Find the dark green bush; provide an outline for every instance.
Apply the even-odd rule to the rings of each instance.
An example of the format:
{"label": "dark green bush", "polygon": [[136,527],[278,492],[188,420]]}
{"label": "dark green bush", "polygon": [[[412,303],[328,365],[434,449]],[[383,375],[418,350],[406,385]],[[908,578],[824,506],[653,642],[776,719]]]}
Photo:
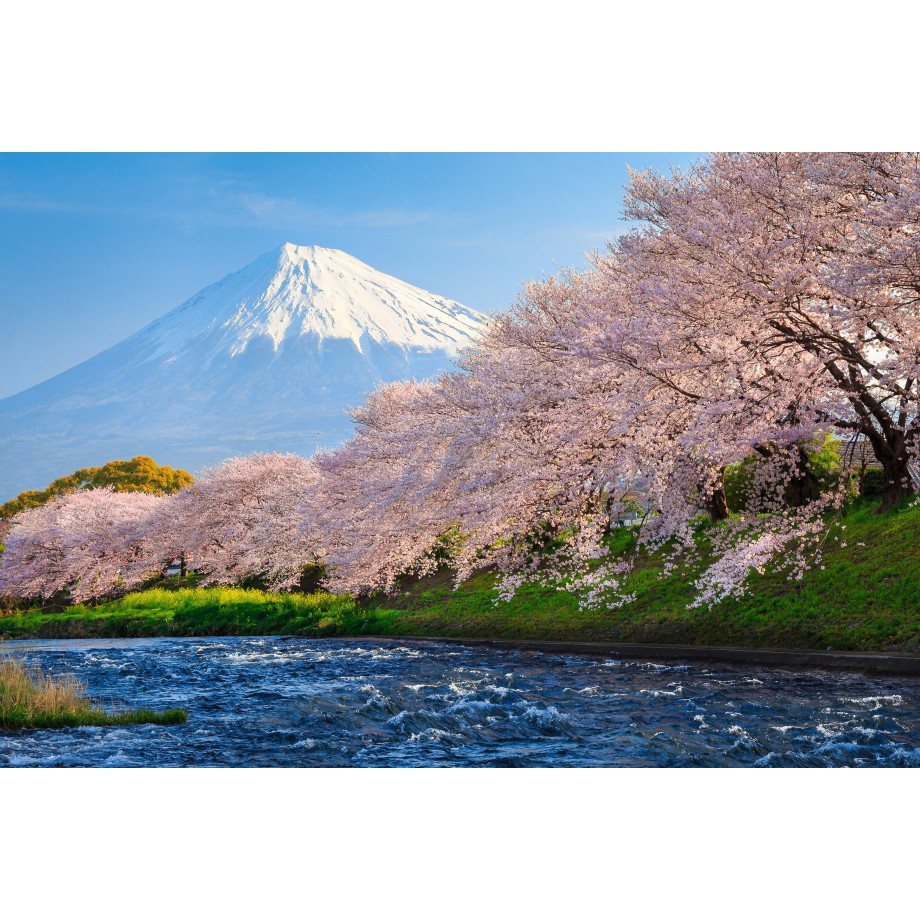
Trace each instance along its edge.
{"label": "dark green bush", "polygon": [[[823,494],[837,487],[841,475],[850,475],[844,473],[840,450],[840,441],[830,433],[803,444],[809,472],[814,479],[818,494]],[[766,496],[762,493],[755,496],[755,473],[758,465],[767,462],[758,454],[754,453],[742,461],[727,467],[724,478],[724,484],[727,502],[731,512],[751,511],[754,497],[758,498],[757,506]],[[791,482],[786,491],[786,501],[791,503],[793,491]],[[855,495],[855,484],[850,491]]]}
{"label": "dark green bush", "polygon": [[885,490],[884,475],[884,470],[880,467],[870,467],[865,470],[860,483],[860,495],[863,497],[879,497],[883,496]]}

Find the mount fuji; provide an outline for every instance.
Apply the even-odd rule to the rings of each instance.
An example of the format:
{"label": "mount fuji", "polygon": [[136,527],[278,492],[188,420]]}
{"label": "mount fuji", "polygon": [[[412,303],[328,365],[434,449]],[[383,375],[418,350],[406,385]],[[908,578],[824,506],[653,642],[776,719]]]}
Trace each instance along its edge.
{"label": "mount fuji", "polygon": [[381,381],[429,377],[449,367],[451,357],[477,333],[486,317],[478,312],[382,273],[342,251],[288,243],[207,288],[130,337],[60,375],[0,401],[0,501],[82,467],[147,453],[160,463],[196,472],[227,457],[255,451],[293,451],[309,457],[317,448],[333,446],[349,437],[353,426],[344,409],[361,403],[365,394]]}

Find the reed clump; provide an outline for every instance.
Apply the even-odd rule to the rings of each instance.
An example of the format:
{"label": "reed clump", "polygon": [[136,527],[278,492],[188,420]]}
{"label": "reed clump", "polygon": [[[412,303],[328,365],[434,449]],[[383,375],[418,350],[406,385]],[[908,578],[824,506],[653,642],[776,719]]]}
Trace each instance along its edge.
{"label": "reed clump", "polygon": [[0,656],[0,730],[8,731],[35,728],[77,727],[86,725],[101,726],[153,723],[158,724],[178,724],[186,721],[187,713],[180,708],[159,712],[148,710],[123,710],[110,714],[95,706],[89,698],[85,685],[73,674],[50,675],[11,656]]}

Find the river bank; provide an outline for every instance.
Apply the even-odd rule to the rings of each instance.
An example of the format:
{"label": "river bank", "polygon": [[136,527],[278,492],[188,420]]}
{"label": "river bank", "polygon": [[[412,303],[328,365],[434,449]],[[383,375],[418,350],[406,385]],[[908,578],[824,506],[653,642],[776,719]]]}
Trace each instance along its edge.
{"label": "river bank", "polygon": [[[168,618],[167,614],[138,617],[132,613],[117,615],[103,613],[95,617],[56,615],[28,618],[28,626],[15,633],[11,630],[2,636],[8,640],[50,639],[69,640],[143,638],[245,637],[270,636],[274,638],[366,638],[424,644],[439,642],[466,646],[563,654],[573,654],[667,661],[695,661],[726,662],[797,668],[835,668],[881,674],[920,675],[920,655],[864,651],[835,651],[831,649],[763,647],[669,643],[630,643],[603,641],[519,639],[494,637],[372,632],[367,621],[349,631],[338,631],[337,627],[299,627],[297,631],[282,629],[277,632],[270,630],[264,622],[250,623],[248,629],[231,614],[222,623],[212,622],[207,632],[184,621]],[[7,620],[7,626],[26,625]]]}
{"label": "river bank", "polygon": [[552,654],[573,654],[591,656],[613,656],[624,659],[647,660],[670,662],[696,662],[750,664],[761,666],[791,668],[827,668],[857,671],[875,674],[895,674],[920,676],[920,656],[908,655],[810,650],[760,649],[691,645],[669,645],[523,640],[456,638],[401,637],[388,640],[401,643],[408,641],[419,644],[444,643],[473,647],[481,647]]}
{"label": "river bank", "polygon": [[[625,584],[636,600],[617,609],[580,608],[578,597],[550,586],[524,585],[510,601],[498,601],[493,572],[480,572],[455,590],[451,571],[442,571],[423,579],[406,579],[394,593],[357,601],[346,594],[274,594],[253,589],[181,587],[174,583],[95,606],[74,606],[55,611],[19,610],[0,616],[0,639],[285,635],[312,637],[391,636],[526,642],[532,641],[674,647],[701,647],[825,653],[855,652],[920,657],[920,508],[907,506],[877,515],[865,506],[848,510],[830,529],[820,566],[807,571],[801,581],[789,581],[784,574],[751,575],[747,594],[706,607],[692,607],[694,571],[678,571],[662,579],[660,555],[643,555]],[[631,552],[633,535],[621,530],[611,536],[611,554]]]}

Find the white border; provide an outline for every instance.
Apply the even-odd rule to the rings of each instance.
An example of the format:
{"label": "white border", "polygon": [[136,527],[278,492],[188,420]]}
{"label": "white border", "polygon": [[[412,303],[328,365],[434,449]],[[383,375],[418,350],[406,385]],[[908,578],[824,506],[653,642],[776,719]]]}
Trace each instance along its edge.
{"label": "white border", "polygon": [[198,917],[377,917],[424,918],[613,916],[635,918],[885,917],[914,902],[915,847],[911,845],[920,809],[911,771],[577,770],[392,770],[241,770],[11,771],[4,775],[7,802],[15,794],[21,803],[4,823],[8,842],[3,902],[6,915],[63,916]]}
{"label": "white border", "polygon": [[903,149],[917,145],[913,57],[898,37],[915,31],[918,13],[902,5],[876,3],[870,14],[861,6],[787,0],[745,6],[736,2],[590,3],[580,0],[559,4],[494,0],[439,5],[413,0],[232,4],[222,0],[165,0],[127,4],[120,0],[45,0],[5,6],[0,39],[0,150],[232,150],[236,151],[497,150],[835,149],[871,144],[877,149]]}
{"label": "white border", "polygon": [[[913,54],[898,36],[916,34],[915,13],[882,3],[866,9],[827,3],[605,5],[478,2],[435,6],[429,2],[244,4],[163,0],[157,4],[50,0],[4,8],[0,47],[0,150],[513,150],[906,148],[918,146]],[[193,771],[4,771],[1,778],[7,836],[4,914],[199,917],[257,916],[580,917],[596,913],[630,917],[886,916],[911,903],[918,799],[908,771],[380,771]]]}

